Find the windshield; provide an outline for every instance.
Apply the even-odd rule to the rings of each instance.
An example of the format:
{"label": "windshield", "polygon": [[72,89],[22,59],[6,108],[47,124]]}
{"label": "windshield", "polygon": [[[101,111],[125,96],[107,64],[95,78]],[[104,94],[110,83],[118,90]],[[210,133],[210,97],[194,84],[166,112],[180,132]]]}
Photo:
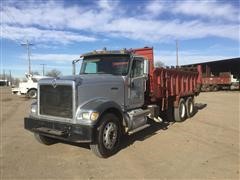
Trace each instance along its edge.
{"label": "windshield", "polygon": [[130,60],[129,56],[98,56],[96,57],[84,58],[82,64],[80,74],[103,74],[122,75],[127,75],[128,72],[129,58]]}

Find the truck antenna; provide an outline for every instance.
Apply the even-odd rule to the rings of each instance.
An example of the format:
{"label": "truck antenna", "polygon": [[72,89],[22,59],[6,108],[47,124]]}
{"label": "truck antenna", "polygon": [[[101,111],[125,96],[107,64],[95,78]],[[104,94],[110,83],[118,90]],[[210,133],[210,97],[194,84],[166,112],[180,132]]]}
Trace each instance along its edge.
{"label": "truck antenna", "polygon": [[176,66],[179,66],[178,57],[178,40],[176,40]]}

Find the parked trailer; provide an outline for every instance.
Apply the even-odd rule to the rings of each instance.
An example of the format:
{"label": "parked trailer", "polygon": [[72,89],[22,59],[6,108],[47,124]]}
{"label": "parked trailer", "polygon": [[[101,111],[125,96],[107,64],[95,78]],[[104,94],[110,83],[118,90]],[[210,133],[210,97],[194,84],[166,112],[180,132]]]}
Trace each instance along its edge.
{"label": "parked trailer", "polygon": [[202,85],[203,83],[201,90],[204,91],[217,91],[221,89],[239,89],[239,81],[235,78],[231,74],[230,72],[223,72],[218,75],[220,76],[203,77],[202,80]]}
{"label": "parked trailer", "polygon": [[[136,49],[113,51],[104,50],[87,53],[82,55],[81,67],[80,74],[71,76],[40,80],[38,84],[38,97],[37,102],[32,103],[30,116],[24,120],[25,129],[32,131],[39,142],[48,145],[53,144],[58,139],[68,141],[81,143],[82,142],[89,143],[92,151],[99,157],[108,157],[113,154],[118,150],[122,134],[131,134],[151,125],[150,121],[162,122],[161,116],[162,112],[171,111],[175,121],[182,121],[194,114],[194,96],[199,95],[201,84],[201,68],[181,68],[179,67],[170,69],[154,67],[153,48]],[[72,67],[75,69],[75,62]]]}

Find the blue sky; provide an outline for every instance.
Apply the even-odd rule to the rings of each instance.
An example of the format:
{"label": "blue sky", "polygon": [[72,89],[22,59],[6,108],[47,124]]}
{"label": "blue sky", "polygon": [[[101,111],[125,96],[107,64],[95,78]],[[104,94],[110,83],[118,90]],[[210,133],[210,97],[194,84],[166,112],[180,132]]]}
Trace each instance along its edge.
{"label": "blue sky", "polygon": [[31,48],[32,70],[41,72],[41,64],[46,64],[46,71],[50,70],[54,68],[59,69],[64,75],[71,74],[71,61],[79,57],[82,53],[107,47],[107,49],[136,48],[147,46],[153,46],[155,54],[155,61],[161,61],[168,65],[175,65],[175,40],[178,39],[179,43],[179,58],[180,64],[187,64],[235,57],[239,57],[239,19],[239,0],[219,0],[199,1],[189,0],[174,1],[168,0],[138,0],[134,1],[124,0],[108,0],[90,1],[86,0],[62,1],[47,1],[35,0],[28,1],[6,0],[1,0],[1,69],[6,71],[11,70],[13,75],[19,77],[23,77],[24,73],[28,71],[28,63],[26,55],[26,49],[20,45],[27,40],[34,44]]}

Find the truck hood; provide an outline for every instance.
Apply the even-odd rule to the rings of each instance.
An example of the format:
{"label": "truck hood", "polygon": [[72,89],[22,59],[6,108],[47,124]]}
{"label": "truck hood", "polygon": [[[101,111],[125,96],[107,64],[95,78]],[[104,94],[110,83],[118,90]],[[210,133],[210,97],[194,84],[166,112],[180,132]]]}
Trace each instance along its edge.
{"label": "truck hood", "polygon": [[56,78],[52,78],[42,79],[38,82],[41,84],[42,83],[47,83],[51,84],[54,79],[56,79],[56,82],[61,81],[75,81],[76,85],[80,85],[95,84],[101,84],[112,83],[123,82],[123,77],[121,76],[116,76],[109,74],[86,74],[84,75],[80,75],[68,76],[64,76]]}

